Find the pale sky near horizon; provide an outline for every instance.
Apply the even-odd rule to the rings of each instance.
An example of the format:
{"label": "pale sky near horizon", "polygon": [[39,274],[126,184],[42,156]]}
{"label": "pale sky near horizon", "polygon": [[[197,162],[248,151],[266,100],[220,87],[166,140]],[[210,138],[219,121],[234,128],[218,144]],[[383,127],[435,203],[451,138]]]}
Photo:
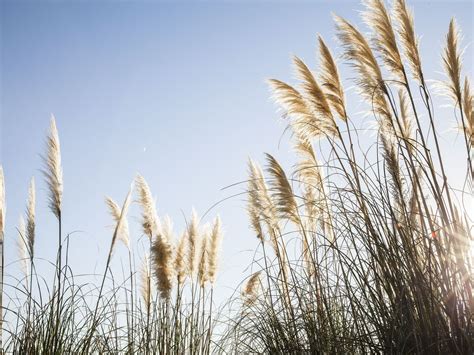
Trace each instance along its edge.
{"label": "pale sky near horizon", "polygon": [[[6,255],[7,273],[16,274],[19,266],[11,263],[17,259],[15,225],[24,209],[29,179],[34,175],[37,181],[37,224],[36,255],[53,261],[57,243],[53,216],[47,209],[46,186],[40,173],[50,115],[55,114],[61,141],[64,175],[64,232],[74,232],[71,244],[71,265],[79,273],[102,273],[111,236],[111,221],[104,203],[104,196],[109,195],[121,203],[135,174],[140,172],[150,184],[160,216],[169,214],[180,233],[193,206],[201,214],[222,199],[244,191],[245,185],[222,190],[226,186],[245,181],[247,173],[246,161],[249,156],[263,163],[263,152],[271,152],[289,169],[292,163],[288,135],[282,136],[285,126],[270,99],[265,79],[273,77],[292,82],[291,54],[297,54],[315,68],[316,35],[320,32],[336,55],[342,53],[336,41],[331,12],[341,15],[366,30],[357,13],[363,8],[358,1],[178,1],[4,1],[0,2],[1,39],[0,162],[5,171],[7,202]],[[455,15],[464,34],[466,72],[472,74],[473,3],[469,1],[408,1],[415,11],[416,29],[421,38],[421,51],[426,74],[431,79],[442,79],[440,52],[450,18]],[[223,202],[211,210],[205,221],[220,213],[225,232],[217,296],[224,300],[249,273],[246,267],[250,264],[257,241],[248,225],[243,196],[236,196]],[[134,207],[130,212],[133,239],[140,239],[138,208]],[[346,65],[340,69],[346,86],[350,88],[354,76]],[[121,272],[119,259],[125,255],[123,246],[119,245],[113,259],[117,274]],[[452,134],[442,142],[451,147],[451,141],[463,142]],[[350,105],[358,112],[358,98],[352,95]],[[447,131],[450,126],[445,123],[442,128]]]}

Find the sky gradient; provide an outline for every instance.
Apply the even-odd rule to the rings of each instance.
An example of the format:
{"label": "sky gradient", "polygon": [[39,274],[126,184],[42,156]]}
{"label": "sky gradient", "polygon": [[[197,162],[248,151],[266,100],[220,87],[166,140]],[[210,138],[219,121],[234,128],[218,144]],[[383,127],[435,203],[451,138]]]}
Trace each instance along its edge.
{"label": "sky gradient", "polygon": [[[64,231],[73,233],[70,262],[78,273],[101,273],[112,234],[111,223],[103,198],[106,194],[121,202],[135,174],[140,172],[149,183],[156,198],[159,216],[169,213],[180,233],[193,206],[201,215],[217,202],[245,190],[244,185],[222,190],[226,186],[245,181],[247,157],[252,157],[263,163],[263,152],[273,153],[289,169],[292,163],[288,135],[282,136],[285,126],[270,99],[265,79],[273,77],[291,81],[293,71],[290,65],[291,54],[297,54],[315,68],[316,34],[322,34],[335,54],[342,53],[334,37],[333,12],[356,23],[366,31],[359,18],[360,4],[354,1],[277,2],[267,1],[195,2],[113,1],[0,1],[1,38],[0,161],[5,170],[7,201],[6,265],[17,260],[15,230],[19,215],[24,211],[29,179],[34,175],[37,180],[37,224],[36,255],[53,261],[56,244],[54,216],[47,210],[46,186],[40,173],[50,115],[55,114],[61,141],[64,173]],[[440,51],[450,18],[455,15],[466,39],[465,69],[470,75],[472,67],[473,2],[410,1],[415,13],[417,33],[422,36],[421,51],[427,76],[433,79],[441,79]],[[249,271],[245,268],[250,264],[257,241],[248,226],[243,195],[226,200],[210,211],[205,221],[220,213],[225,233],[222,258],[222,270],[218,278],[220,297],[228,296]],[[129,213],[133,240],[141,238],[138,209],[134,206]],[[346,65],[340,69],[347,88],[354,76]],[[360,112],[359,98],[352,95],[348,101],[354,112]],[[119,265],[124,247],[119,245],[113,265]],[[14,274],[18,264],[13,264],[7,272]],[[361,113],[353,119],[363,120]],[[450,144],[451,137],[442,144]]]}

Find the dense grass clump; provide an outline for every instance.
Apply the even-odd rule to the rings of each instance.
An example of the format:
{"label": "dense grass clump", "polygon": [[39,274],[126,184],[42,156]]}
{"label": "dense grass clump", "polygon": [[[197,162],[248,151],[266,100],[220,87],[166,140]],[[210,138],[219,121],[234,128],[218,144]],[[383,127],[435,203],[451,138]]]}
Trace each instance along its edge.
{"label": "dense grass clump", "polygon": [[[346,94],[336,61],[323,38],[319,37],[319,70],[315,74],[301,58],[294,57],[297,86],[273,79],[268,84],[288,123],[296,157],[295,169],[288,173],[273,155],[266,154],[265,170],[251,159],[248,165],[248,216],[258,243],[252,274],[243,284],[240,296],[228,302],[239,307],[223,317],[217,317],[213,297],[222,235],[220,217],[204,226],[194,211],[181,235],[176,239],[170,218],[159,218],[149,184],[138,174],[120,205],[108,196],[105,201],[115,227],[99,284],[82,281],[82,275],[75,275],[69,261],[70,236],[62,231],[63,180],[59,137],[54,118],[51,123],[44,160],[44,173],[49,195],[49,207],[57,223],[57,253],[52,280],[38,274],[35,254],[36,198],[34,178],[30,183],[24,218],[20,218],[17,238],[22,276],[6,283],[3,245],[6,209],[3,171],[0,166],[0,244],[2,254],[0,288],[0,353],[146,353],[175,354],[242,353],[399,353],[474,354],[474,266],[473,205],[467,204],[473,200],[474,100],[468,77],[463,77],[459,30],[454,19],[449,25],[442,57],[447,80],[437,85],[453,106],[452,120],[463,140],[458,158],[464,174],[462,188],[451,185],[454,173],[448,171],[439,133],[440,119],[434,114],[440,98],[433,97],[424,74],[413,18],[404,0],[394,0],[391,13],[381,0],[367,0],[363,19],[372,31],[367,37],[345,19],[335,16],[337,35],[343,51],[342,58],[352,69],[359,98],[367,104],[369,116],[374,119],[376,135],[362,139],[346,102]],[[132,202],[140,205],[144,253],[133,251],[127,214]],[[110,266],[119,241],[129,251],[125,276],[119,283]],[[216,337],[216,320],[219,324],[220,337]]]}
{"label": "dense grass clump", "polygon": [[[44,173],[49,193],[49,206],[58,223],[57,259],[54,264],[54,280],[48,280],[37,273],[36,268],[38,261],[34,254],[35,232],[35,206],[36,196],[34,179],[30,184],[25,218],[20,217],[17,240],[22,276],[7,284],[3,282],[4,266],[2,261],[2,290],[5,285],[9,291],[7,305],[2,304],[2,312],[9,321],[2,330],[6,332],[6,341],[2,345],[1,352],[26,353],[156,353],[179,354],[183,352],[197,354],[210,352],[213,327],[213,293],[216,277],[222,232],[220,218],[216,218],[212,224],[200,225],[200,220],[194,211],[188,226],[179,239],[175,238],[171,220],[166,215],[162,222],[158,217],[153,197],[148,184],[142,176],[138,175],[129,190],[123,203],[119,206],[111,197],[106,197],[105,201],[114,222],[114,228],[103,274],[99,286],[78,280],[81,275],[75,275],[69,262],[70,235],[63,235],[61,218],[63,185],[59,137],[54,118],[51,122]],[[131,249],[130,232],[127,216],[134,189],[141,209],[142,231],[147,240],[140,268],[135,267],[136,253]],[[128,274],[123,282],[118,284],[110,267],[117,241],[121,241],[128,250]],[[5,211],[5,201],[3,171],[0,169],[0,214],[2,243]]]}
{"label": "dense grass clump", "polygon": [[[335,61],[323,39],[319,38],[320,68],[315,75],[299,57],[294,59],[298,87],[276,80],[269,81],[275,100],[283,110],[291,130],[297,161],[293,174],[288,176],[274,157],[267,155],[266,176],[256,162],[250,161],[248,189],[250,219],[261,246],[261,258],[257,259],[258,283],[253,276],[244,290],[253,302],[244,302],[241,312],[228,332],[229,347],[237,352],[294,353],[470,353],[474,352],[473,235],[473,210],[465,204],[473,197],[473,98],[468,78],[462,78],[460,36],[454,20],[450,23],[442,58],[448,80],[440,85],[454,106],[454,115],[464,140],[465,181],[462,190],[450,186],[439,139],[433,100],[424,75],[412,16],[403,0],[394,1],[391,15],[381,0],[365,1],[364,19],[372,31],[369,39],[345,19],[335,16],[337,36],[343,48],[343,59],[353,68],[358,94],[368,105],[370,114],[376,121],[377,134],[371,144],[362,144],[350,114],[346,109],[344,90]],[[326,157],[315,148],[317,141],[330,152]]]}

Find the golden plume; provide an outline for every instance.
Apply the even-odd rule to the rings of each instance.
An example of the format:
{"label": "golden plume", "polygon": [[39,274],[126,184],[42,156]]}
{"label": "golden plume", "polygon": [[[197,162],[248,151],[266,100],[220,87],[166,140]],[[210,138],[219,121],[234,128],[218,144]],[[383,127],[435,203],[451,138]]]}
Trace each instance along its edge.
{"label": "golden plume", "polygon": [[260,200],[259,183],[256,179],[259,179],[258,174],[258,168],[251,158],[249,158],[248,163],[249,178],[248,183],[248,199],[247,210],[250,220],[251,225],[256,234],[257,238],[263,243],[264,241],[264,237],[263,230],[261,222],[261,214],[263,211],[263,205]]}
{"label": "golden plume", "polygon": [[201,237],[199,229],[199,223],[197,215],[195,210],[193,208],[191,219],[188,226],[187,232],[187,236],[188,254],[187,252],[188,259],[187,261],[188,265],[187,267],[189,275],[192,278],[195,274],[199,265],[201,248]]}
{"label": "golden plume", "polygon": [[162,231],[154,240],[151,252],[157,286],[158,289],[162,298],[166,299],[170,298],[174,275],[173,252],[172,240],[174,239],[172,229],[172,224],[169,217],[165,215]]}
{"label": "golden plume", "polygon": [[[270,241],[277,255],[281,254],[278,240],[280,231],[279,222],[277,216],[277,210],[270,196],[261,167],[255,162],[250,159],[249,160],[250,179],[249,183],[251,184],[250,189],[251,194],[249,200],[250,204],[249,208],[253,211],[260,222],[260,217],[265,224],[268,233],[270,237]],[[263,234],[261,234],[261,241],[264,242]]]}
{"label": "golden plume", "polygon": [[406,59],[407,59],[412,71],[413,78],[421,84],[424,82],[419,51],[419,41],[415,34],[413,14],[407,7],[405,0],[395,0],[393,9],[395,17],[399,26],[397,31],[399,35],[401,44],[403,48]]}
{"label": "golden plume", "polygon": [[345,50],[344,57],[352,63],[359,75],[357,82],[360,92],[371,106],[373,110],[387,125],[391,125],[391,112],[384,95],[386,91],[380,68],[370,47],[364,36],[351,24],[346,20],[340,17],[335,16],[337,35]]}
{"label": "golden plume", "polygon": [[110,197],[106,197],[105,201],[109,209],[110,214],[116,223],[116,230],[113,237],[111,247],[111,252],[113,252],[114,246],[117,239],[121,241],[125,244],[128,249],[130,249],[129,232],[129,227],[127,218],[128,210],[129,206],[131,202],[131,194],[132,188],[131,186],[123,205],[121,209]]}
{"label": "golden plume", "polygon": [[295,143],[294,148],[297,154],[300,158],[297,163],[296,168],[296,172],[304,193],[304,200],[309,229],[314,231],[316,227],[316,222],[319,221],[324,233],[328,235],[329,240],[334,240],[334,233],[332,225],[332,218],[329,206],[329,200],[326,195],[325,187],[322,173],[320,168],[320,164],[317,159],[314,150],[310,141],[295,133]]}
{"label": "golden plume", "polygon": [[405,84],[405,78],[404,69],[397,43],[395,34],[389,14],[384,5],[382,0],[365,0],[364,2],[366,9],[363,16],[366,22],[372,29],[374,37],[373,43],[382,56],[383,61],[388,68],[395,76],[399,81]]}
{"label": "golden plume", "polygon": [[408,100],[406,96],[406,91],[400,89],[398,92],[400,111],[401,123],[400,121],[401,129],[400,135],[408,144],[410,150],[412,146],[411,141],[413,133],[413,119],[409,109]]}
{"label": "golden plume", "polygon": [[208,271],[208,275],[210,283],[214,284],[216,280],[217,271],[218,267],[218,262],[220,247],[222,239],[221,221],[219,216],[217,216],[214,221],[211,232],[210,236],[210,240],[208,242],[208,252],[209,258]]}
{"label": "golden plume", "polygon": [[298,211],[298,206],[291,186],[284,171],[280,165],[272,155],[266,154],[267,161],[268,165],[267,170],[272,177],[270,184],[271,184],[271,194],[275,203],[277,212],[278,212],[281,218],[287,218],[297,225],[300,225],[300,219]]}
{"label": "golden plume", "polygon": [[465,120],[465,128],[466,132],[465,133],[467,140],[471,146],[470,149],[474,149],[474,98],[471,91],[469,79],[466,76],[463,91],[463,109]]}
{"label": "golden plume", "polygon": [[315,107],[310,107],[310,103],[308,99],[303,96],[300,92],[291,86],[281,81],[274,79],[270,79],[268,82],[272,91],[275,102],[281,106],[285,112],[285,114],[293,119],[293,125],[298,126],[301,132],[309,137],[316,138],[320,138],[329,135],[335,135],[335,126],[334,121],[328,120],[327,117],[319,115],[319,114]]}
{"label": "golden plume", "polygon": [[383,151],[383,155],[385,162],[387,171],[388,171],[392,179],[392,192],[395,198],[398,208],[401,208],[402,203],[403,199],[403,188],[402,178],[400,173],[400,169],[399,160],[397,153],[397,148],[393,141],[390,133],[387,133],[383,127],[380,131],[380,135]]}
{"label": "golden plume", "polygon": [[329,103],[325,95],[311,71],[301,59],[295,56],[293,60],[296,71],[297,78],[301,81],[301,89],[308,108],[309,108],[314,118],[313,125],[319,125],[318,129],[324,134],[329,135],[336,135],[337,133],[336,125],[333,117]]}
{"label": "golden plume", "polygon": [[258,298],[258,295],[261,288],[260,272],[255,272],[257,273],[252,274],[244,286],[241,293],[244,303],[244,305],[249,306],[255,303]]}
{"label": "golden plume", "polygon": [[63,189],[63,176],[61,162],[60,143],[57,129],[54,116],[51,116],[49,135],[47,141],[48,152],[45,161],[46,168],[43,172],[45,176],[49,191],[49,206],[54,215],[59,219],[61,214],[61,208]]}
{"label": "golden plume", "polygon": [[159,223],[154,200],[150,189],[148,184],[144,178],[138,173],[135,180],[139,196],[139,201],[142,211],[142,227],[144,232],[150,239],[160,233],[159,229],[160,229]]}
{"label": "golden plume", "polygon": [[188,256],[188,246],[187,242],[188,242],[187,234],[183,233],[180,238],[178,244],[176,251],[175,258],[175,263],[176,277],[178,285],[182,285],[186,278],[188,271],[186,265],[187,260]]}
{"label": "golden plume", "polygon": [[210,242],[209,240],[210,236],[209,233],[208,228],[204,228],[205,232],[203,232],[200,242],[200,248],[198,268],[198,279],[202,288],[209,280],[209,253],[208,246]]}
{"label": "golden plume", "polygon": [[446,43],[443,55],[443,62],[446,74],[447,74],[449,81],[446,85],[448,95],[455,101],[455,105],[459,105],[462,97],[461,90],[461,80],[462,54],[459,48],[459,44],[461,35],[454,18],[450,22],[448,32],[446,36]]}
{"label": "golden plume", "polygon": [[344,91],[341,83],[338,70],[334,59],[329,49],[321,36],[318,35],[320,59],[320,75],[322,86],[325,90],[326,98],[331,106],[341,119],[347,120],[345,105]]}
{"label": "golden plume", "polygon": [[151,297],[152,299],[150,284],[151,275],[149,267],[149,259],[147,254],[145,254],[140,271],[141,282],[140,289],[142,298],[145,304],[147,309],[149,309],[151,302]]}
{"label": "golden plume", "polygon": [[26,235],[25,235],[28,246],[28,252],[31,259],[33,258],[34,254],[35,230],[35,211],[36,199],[35,186],[35,182],[34,178],[31,178],[28,194],[27,206],[26,213]]}

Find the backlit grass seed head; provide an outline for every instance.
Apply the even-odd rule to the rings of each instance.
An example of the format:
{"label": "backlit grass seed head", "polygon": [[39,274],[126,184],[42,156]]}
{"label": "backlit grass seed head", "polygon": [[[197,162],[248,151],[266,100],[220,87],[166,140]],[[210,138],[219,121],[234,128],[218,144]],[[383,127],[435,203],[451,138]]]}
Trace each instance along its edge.
{"label": "backlit grass seed head", "polygon": [[320,75],[321,84],[325,92],[326,97],[330,105],[342,120],[347,120],[344,91],[341,83],[339,74],[336,63],[329,49],[321,36],[318,36],[320,65]]}
{"label": "backlit grass seed head", "polygon": [[401,123],[400,121],[401,126],[401,130],[400,134],[403,139],[408,142],[408,146],[411,147],[412,143],[413,129],[413,118],[412,113],[409,108],[409,102],[407,98],[406,91],[401,88],[398,92],[400,111]]}
{"label": "backlit grass seed head", "polygon": [[298,225],[300,221],[298,212],[298,208],[292,188],[283,169],[273,156],[266,154],[267,162],[267,170],[271,177],[271,194],[280,218],[287,218]]}
{"label": "backlit grass seed head", "polygon": [[35,230],[35,210],[36,200],[35,185],[35,181],[32,177],[30,184],[28,194],[27,206],[26,213],[26,235],[25,235],[28,246],[28,251],[31,258],[33,258],[34,254]]}
{"label": "backlit grass seed head", "polygon": [[419,51],[419,41],[415,33],[413,14],[407,7],[405,0],[395,0],[393,9],[395,18],[397,22],[397,31],[399,35],[401,45],[404,51],[405,57],[407,59],[412,71],[413,78],[421,84],[423,81],[423,77],[421,65],[421,61]]}
{"label": "backlit grass seed head", "polygon": [[465,133],[471,146],[471,150],[474,149],[474,99],[473,95],[471,91],[469,79],[466,76],[463,91],[463,109],[465,121],[465,128],[466,132]]}
{"label": "backlit grass seed head", "polygon": [[201,237],[201,246],[199,255],[198,274],[198,279],[201,287],[204,287],[209,280],[209,253],[208,246],[210,242],[210,236],[207,230]]}
{"label": "backlit grass seed head", "polygon": [[187,232],[187,236],[188,254],[187,252],[188,260],[188,268],[189,276],[193,277],[198,269],[200,257],[201,249],[201,237],[199,229],[199,222],[197,214],[193,208],[191,219],[188,225]]}
{"label": "backlit grass seed head", "polygon": [[247,212],[250,219],[250,223],[252,228],[255,232],[258,239],[263,243],[264,241],[264,237],[262,225],[261,220],[261,216],[262,206],[259,195],[259,188],[257,180],[257,169],[254,162],[249,158],[248,165],[249,176],[248,185],[248,195]]}
{"label": "backlit grass seed head", "polygon": [[308,107],[314,118],[314,124],[319,126],[322,134],[333,136],[337,133],[336,126],[331,110],[330,105],[325,94],[311,71],[301,59],[295,56],[293,59],[297,77],[300,81],[301,91]]}
{"label": "backlit grass seed head", "polygon": [[116,223],[115,227],[114,236],[112,240],[111,249],[111,253],[113,253],[114,248],[116,240],[120,240],[125,244],[128,249],[130,249],[129,230],[129,226],[127,218],[128,211],[131,201],[131,193],[133,188],[131,186],[126,198],[122,207],[119,207],[119,205],[109,197],[106,197],[105,201],[109,209],[110,214]]}
{"label": "backlit grass seed head", "polygon": [[5,186],[3,168],[4,167],[0,166],[0,238],[2,238],[1,242],[2,240],[3,242],[3,237],[5,226],[6,203],[5,198]]}
{"label": "backlit grass seed head", "polygon": [[222,238],[221,221],[219,216],[217,216],[214,221],[207,246],[208,254],[209,258],[208,271],[208,277],[211,284],[215,284],[218,267],[219,255]]}
{"label": "backlit grass seed head", "polygon": [[323,214],[324,198],[324,189],[320,164],[315,155],[311,142],[308,140],[295,134],[295,141],[294,148],[299,158],[296,164],[296,175],[303,192],[303,196],[306,213],[307,227],[311,230],[315,230],[317,222]]}
{"label": "backlit grass seed head", "polygon": [[462,97],[461,88],[462,50],[458,47],[461,40],[461,35],[454,18],[450,22],[448,32],[446,36],[446,42],[442,58],[445,71],[449,80],[446,84],[447,93],[454,101],[455,105],[459,105],[460,101]]}
{"label": "backlit grass seed head", "polygon": [[382,154],[385,161],[387,171],[388,171],[391,177],[391,182],[392,193],[398,206],[396,207],[401,208],[403,197],[402,179],[399,162],[398,156],[397,147],[391,139],[390,134],[386,132],[382,129],[380,133],[381,140],[383,153]]}
{"label": "backlit grass seed head", "polygon": [[[254,223],[257,219],[263,222],[266,227],[272,246],[277,253],[279,249],[278,242],[279,220],[277,214],[277,209],[271,198],[261,167],[255,162],[249,159],[249,168],[250,172],[249,185],[250,192],[249,199],[249,213],[252,213],[255,220],[251,222]],[[263,242],[264,240],[263,235],[258,234],[259,239]],[[261,223],[258,227],[261,228]]]}
{"label": "backlit grass seed head", "polygon": [[161,232],[159,230],[160,228],[155,205],[155,202],[150,190],[149,186],[144,178],[138,173],[135,180],[138,194],[139,201],[142,211],[142,227],[145,234],[150,238],[151,238]]}
{"label": "backlit grass seed head", "polygon": [[258,298],[259,293],[261,288],[260,273],[261,272],[257,272],[251,275],[251,276],[246,283],[243,288],[241,294],[244,304],[244,305],[249,306],[255,303]]}
{"label": "backlit grass seed head", "polygon": [[44,173],[48,187],[49,193],[49,206],[54,215],[59,219],[61,214],[61,208],[63,189],[63,175],[61,163],[60,143],[58,133],[54,116],[51,117],[49,135],[47,139],[47,150],[48,148],[47,157],[44,159],[45,163],[45,168]]}
{"label": "backlit grass seed head", "polygon": [[372,111],[379,116],[381,120],[387,122],[384,124],[391,124],[391,111],[388,105],[384,94],[386,90],[382,75],[381,70],[369,45],[365,37],[351,24],[346,20],[340,17],[335,16],[337,36],[344,48],[344,56],[351,64],[359,75],[356,81],[360,93],[365,99],[370,106]]}
{"label": "backlit grass seed head", "polygon": [[175,258],[175,263],[176,277],[178,285],[184,284],[186,277],[188,273],[188,269],[186,264],[188,259],[188,240],[187,233],[183,233],[180,238],[176,249]]}
{"label": "backlit grass seed head", "polygon": [[154,240],[152,246],[151,253],[157,287],[161,297],[165,299],[170,299],[174,276],[173,253],[174,253],[172,243],[172,228],[171,221],[167,215],[164,220],[162,231]]}
{"label": "backlit grass seed head", "polygon": [[310,107],[309,102],[300,92],[288,84],[275,79],[270,79],[268,82],[272,92],[272,96],[276,103],[284,110],[284,114],[292,119],[294,125],[298,126],[300,131],[309,137],[314,138],[320,138],[326,135],[334,135],[334,122],[318,115],[314,109]]}
{"label": "backlit grass seed head", "polygon": [[376,49],[381,53],[382,59],[385,64],[398,81],[405,83],[404,73],[404,69],[398,48],[395,34],[389,14],[382,0],[365,0],[366,11],[364,13],[364,19],[373,32],[373,42]]}
{"label": "backlit grass seed head", "polygon": [[151,275],[149,267],[149,258],[147,254],[145,254],[144,259],[143,259],[140,271],[140,280],[141,278],[140,290],[141,296],[145,305],[147,308],[150,306],[151,300],[151,290],[150,285]]}

